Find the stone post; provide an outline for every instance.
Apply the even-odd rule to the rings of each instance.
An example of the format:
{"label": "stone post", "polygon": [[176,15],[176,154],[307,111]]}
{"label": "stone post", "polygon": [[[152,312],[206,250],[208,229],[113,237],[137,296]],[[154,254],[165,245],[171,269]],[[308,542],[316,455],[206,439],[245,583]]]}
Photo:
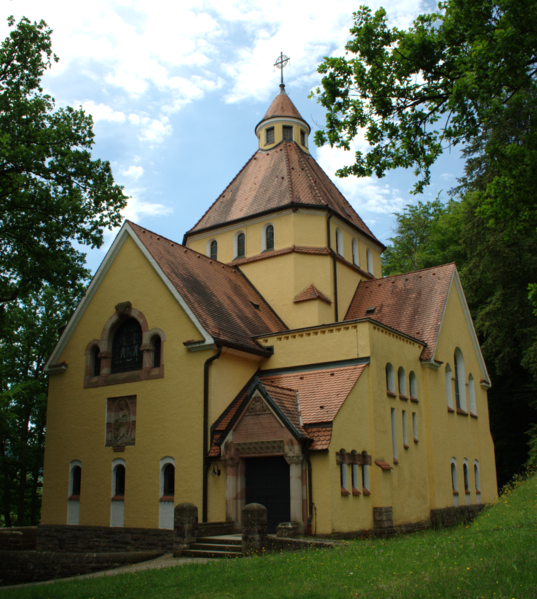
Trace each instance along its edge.
{"label": "stone post", "polygon": [[198,509],[193,503],[182,503],[175,506],[174,515],[174,538],[173,557],[180,557],[183,550],[187,549],[192,543],[195,543],[198,535]]}
{"label": "stone post", "polygon": [[247,554],[259,552],[266,544],[267,532],[267,510],[262,504],[252,503],[245,506],[242,511],[242,553]]}

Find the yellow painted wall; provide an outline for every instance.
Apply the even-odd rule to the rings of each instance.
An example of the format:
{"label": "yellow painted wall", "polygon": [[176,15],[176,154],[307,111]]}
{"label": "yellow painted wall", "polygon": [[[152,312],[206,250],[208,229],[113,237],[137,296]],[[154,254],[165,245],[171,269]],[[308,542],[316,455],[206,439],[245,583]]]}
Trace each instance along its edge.
{"label": "yellow painted wall", "polygon": [[[212,351],[188,352],[183,345],[184,340],[200,337],[198,332],[131,239],[127,238],[76,328],[59,360],[66,360],[69,365],[65,373],[50,376],[42,517],[42,523],[66,524],[69,463],[76,458],[82,462],[80,524],[108,526],[110,522],[111,464],[116,457],[124,458],[126,464],[125,526],[158,527],[159,493],[159,460],[167,455],[176,459],[176,503],[190,501],[201,507],[201,491],[202,471],[201,446],[203,399],[203,364]],[[89,341],[100,337],[104,324],[113,313],[115,304],[128,300],[144,314],[150,328],[161,327],[167,336],[163,346],[164,378],[88,389],[83,389],[85,362],[84,351]],[[137,395],[136,444],[126,448],[124,453],[115,453],[111,447],[105,447],[106,398],[133,394]]]}
{"label": "yellow painted wall", "polygon": [[[471,504],[476,503],[473,464],[478,459],[480,467],[482,502],[492,502],[497,496],[496,474],[493,445],[488,415],[487,393],[479,386],[479,381],[483,378],[470,333],[465,325],[464,314],[459,296],[453,283],[449,296],[434,359],[444,362],[438,370],[429,372],[431,390],[436,389],[436,393],[431,392],[431,431],[435,441],[432,447],[435,469],[435,483],[437,507],[445,507],[453,504],[453,498],[451,482],[450,461],[452,457],[456,458],[460,504],[464,505],[463,459],[468,459],[471,497]],[[457,347],[462,351],[465,364],[466,384],[470,373],[474,375],[478,419],[455,413],[448,413],[445,380],[445,367],[449,363],[454,373],[454,352]],[[455,396],[453,391],[453,403],[455,408]]]}

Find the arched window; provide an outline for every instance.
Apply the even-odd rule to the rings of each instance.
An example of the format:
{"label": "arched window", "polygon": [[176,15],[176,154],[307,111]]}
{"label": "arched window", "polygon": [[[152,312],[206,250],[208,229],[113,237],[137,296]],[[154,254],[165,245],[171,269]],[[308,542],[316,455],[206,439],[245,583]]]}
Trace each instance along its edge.
{"label": "arched window", "polygon": [[353,239],[352,244],[352,251],[353,263],[357,266],[359,266],[359,250],[358,241],[355,239]]}
{"label": "arched window", "polygon": [[448,409],[453,410],[452,384],[452,372],[451,368],[449,364],[447,364],[445,370],[445,379],[446,389],[447,403]]}
{"label": "arched window", "polygon": [[467,407],[466,406],[465,374],[464,359],[461,350],[457,348],[454,355],[455,371],[455,384],[456,406],[459,409],[466,411]]}
{"label": "arched window", "polygon": [[241,232],[237,235],[236,240],[236,258],[240,258],[245,257],[245,233]]}
{"label": "arched window", "polygon": [[161,366],[161,339],[159,335],[154,335],[151,340],[151,344],[153,349],[153,368],[157,368]]}
{"label": "arched window", "polygon": [[174,529],[174,506],[175,484],[175,461],[173,457],[165,457],[160,460],[160,477],[159,492],[160,496],[159,509],[159,528],[164,529]]}
{"label": "arched window", "polygon": [[79,525],[80,511],[81,479],[81,462],[78,460],[73,460],[69,466],[68,504],[67,509],[67,525]]}
{"label": "arched window", "polygon": [[411,399],[415,399],[415,401],[418,397],[417,386],[417,378],[414,372],[412,370],[409,374],[410,394]]}
{"label": "arched window", "polygon": [[122,323],[115,332],[112,345],[112,353],[111,370],[112,374],[122,372],[133,371],[142,369],[143,361],[143,354],[140,348],[142,341],[142,330],[140,324],[134,318],[130,318]]}
{"label": "arched window", "polygon": [[80,496],[81,490],[81,467],[77,465],[72,470],[72,481],[71,496]]}
{"label": "arched window", "polygon": [[362,467],[362,491],[364,495],[370,495],[369,482],[369,465],[365,462],[367,462],[367,457],[368,455],[366,451],[362,451],[362,462],[363,460]]}
{"label": "arched window", "polygon": [[398,463],[397,456],[397,450],[396,427],[396,413],[395,408],[391,408],[391,419],[392,439],[392,443],[393,455],[394,463]]}
{"label": "arched window", "polygon": [[274,229],[273,225],[269,225],[266,227],[265,234],[265,247],[266,251],[269,251],[274,250]]}
{"label": "arched window", "polygon": [[368,248],[366,253],[367,257],[367,269],[370,274],[373,274],[373,258],[372,254],[371,249]]}
{"label": "arched window", "polygon": [[343,238],[341,230],[338,228],[336,228],[336,253],[339,255],[343,256]]}
{"label": "arched window", "polygon": [[125,460],[121,458],[113,459],[112,466],[112,477],[111,500],[110,525],[112,527],[124,527],[124,507],[125,503],[124,499],[125,493]]}
{"label": "arched window", "polygon": [[467,459],[463,459],[463,475],[465,494],[465,501],[466,505],[471,505],[471,494],[470,489],[469,474],[468,463]]}
{"label": "arched window", "polygon": [[394,369],[391,363],[387,363],[386,368],[386,383],[387,391],[395,395],[395,380]]}
{"label": "arched window", "polygon": [[398,371],[398,378],[399,394],[405,397],[407,396],[406,380],[406,376],[405,371],[403,367],[400,367]]}
{"label": "arched window", "polygon": [[470,374],[468,380],[468,388],[469,410],[472,415],[477,415],[476,405],[475,388],[475,384],[474,379],[472,374]]}
{"label": "arched window", "polygon": [[481,488],[480,477],[479,464],[477,460],[475,460],[474,463],[474,477],[475,481],[476,497],[476,503],[481,503]]}
{"label": "arched window", "polygon": [[212,240],[210,244],[210,257],[211,259],[216,261],[217,259],[218,251],[218,245],[216,240]]}
{"label": "arched window", "polygon": [[125,465],[117,465],[115,473],[115,496],[119,497],[123,497],[125,494]]}
{"label": "arched window", "polygon": [[454,501],[454,505],[457,506],[459,505],[459,501],[458,496],[459,495],[458,488],[458,483],[457,470],[456,459],[452,457],[451,462],[451,478],[453,495]]}
{"label": "arched window", "polygon": [[90,361],[92,371],[92,375],[95,377],[100,376],[101,366],[101,359],[99,356],[100,351],[98,346],[94,346],[91,351],[91,363]]}
{"label": "arched window", "polygon": [[164,487],[163,491],[165,496],[174,496],[175,480],[175,468],[173,464],[168,463],[164,469]]}

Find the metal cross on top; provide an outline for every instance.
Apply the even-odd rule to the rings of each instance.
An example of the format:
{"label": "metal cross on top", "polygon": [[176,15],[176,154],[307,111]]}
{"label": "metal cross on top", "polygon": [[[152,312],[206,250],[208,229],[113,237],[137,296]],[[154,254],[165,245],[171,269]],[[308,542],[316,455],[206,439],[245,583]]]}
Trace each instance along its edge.
{"label": "metal cross on top", "polygon": [[289,57],[285,55],[281,52],[274,65],[276,67],[281,70],[281,85],[283,85],[283,70],[285,66],[289,63],[290,59]]}

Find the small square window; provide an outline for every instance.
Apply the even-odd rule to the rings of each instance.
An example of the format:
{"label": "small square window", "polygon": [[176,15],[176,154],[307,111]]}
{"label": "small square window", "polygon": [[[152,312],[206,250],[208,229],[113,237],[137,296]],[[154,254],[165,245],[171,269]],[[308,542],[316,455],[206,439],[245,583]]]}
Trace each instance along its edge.
{"label": "small square window", "polygon": [[286,141],[293,141],[293,127],[289,126],[283,126],[283,140]]}
{"label": "small square window", "polygon": [[266,144],[269,144],[274,143],[274,127],[273,127],[266,129]]}

